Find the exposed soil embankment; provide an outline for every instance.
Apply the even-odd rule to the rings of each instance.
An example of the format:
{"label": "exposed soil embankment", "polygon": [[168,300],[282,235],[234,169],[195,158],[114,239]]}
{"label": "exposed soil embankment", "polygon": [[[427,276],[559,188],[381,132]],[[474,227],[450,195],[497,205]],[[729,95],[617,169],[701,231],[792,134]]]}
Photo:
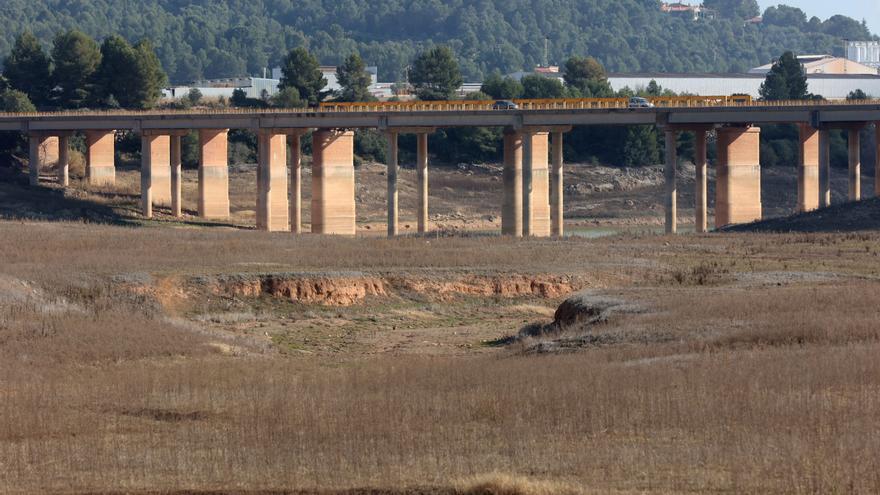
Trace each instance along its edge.
{"label": "exposed soil embankment", "polygon": [[195,279],[193,283],[206,286],[213,294],[240,297],[255,297],[266,295],[299,303],[344,306],[356,304],[372,296],[382,297],[415,295],[431,300],[446,300],[461,296],[508,297],[534,296],[548,298],[556,298],[586,286],[586,282],[580,278],[566,275],[491,274],[487,275],[413,276],[399,275],[387,276],[358,273],[320,274],[276,273],[272,274],[241,274]]}

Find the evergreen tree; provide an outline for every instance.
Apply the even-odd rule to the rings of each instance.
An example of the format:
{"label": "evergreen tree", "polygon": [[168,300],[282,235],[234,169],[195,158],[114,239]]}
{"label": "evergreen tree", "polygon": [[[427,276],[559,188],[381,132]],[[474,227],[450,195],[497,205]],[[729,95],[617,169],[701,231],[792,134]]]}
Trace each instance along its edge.
{"label": "evergreen tree", "polygon": [[627,166],[646,166],[658,163],[659,157],[658,136],[654,126],[648,126],[640,125],[638,126],[626,126],[626,132],[625,143],[623,149],[623,164]]}
{"label": "evergreen tree", "polygon": [[16,38],[15,43],[10,54],[5,58],[3,74],[10,86],[21,91],[27,95],[29,100],[37,104],[42,104],[46,102],[49,91],[51,63],[49,58],[35,36],[26,30]]}
{"label": "evergreen tree", "polygon": [[521,82],[524,89],[523,94],[523,98],[530,99],[561,98],[565,97],[565,89],[562,84],[558,79],[535,74],[524,76]]}
{"label": "evergreen tree", "polygon": [[613,91],[607,79],[607,75],[603,66],[595,59],[591,57],[581,57],[573,56],[566,61],[565,66],[564,81],[567,86],[576,90],[581,97],[608,97],[612,95]]}
{"label": "evergreen tree", "polygon": [[800,63],[791,51],[784,53],[773,65],[760,89],[760,95],[762,99],[771,101],[776,100],[799,100],[809,98],[806,76]]}
{"label": "evergreen tree", "polygon": [[53,95],[56,103],[63,108],[80,108],[87,102],[94,92],[93,76],[99,67],[101,60],[100,48],[94,40],[80,31],[76,30],[70,30],[56,35],[52,52],[52,56],[55,66],[52,77],[57,94]]}
{"label": "evergreen tree", "polygon": [[494,71],[489,77],[485,79],[481,87],[481,91],[495,99],[500,100],[508,100],[522,97],[524,89],[521,83],[510,77],[502,77],[499,71]]}
{"label": "evergreen tree", "polygon": [[704,0],[703,5],[707,8],[717,11],[722,17],[732,19],[749,19],[760,15],[760,8],[756,0]]}
{"label": "evergreen tree", "polygon": [[271,98],[271,106],[278,108],[299,108],[303,106],[303,103],[299,95],[299,91],[295,88],[289,87],[281,90]]}
{"label": "evergreen tree", "polygon": [[346,59],[344,63],[337,68],[337,81],[342,88],[337,93],[337,100],[345,102],[356,102],[373,101],[376,99],[369,92],[369,87],[372,82],[372,78],[369,72],[366,71],[366,66],[364,62],[358,54],[352,54]]}
{"label": "evergreen tree", "polygon": [[415,90],[417,96],[423,100],[450,100],[462,84],[463,80],[458,64],[451,49],[445,46],[437,46],[419,55],[414,61],[409,76],[409,82]]}
{"label": "evergreen tree", "polygon": [[304,48],[299,47],[289,51],[282,64],[282,77],[280,81],[280,89],[295,88],[299,94],[299,98],[311,106],[315,106],[321,101],[323,96],[321,90],[326,86],[327,82],[320,70],[318,60]]}
{"label": "evergreen tree", "polygon": [[13,89],[6,89],[0,93],[0,111],[17,113],[22,112],[33,112],[37,110],[24,92]]}
{"label": "evergreen tree", "polygon": [[95,88],[93,99],[94,104],[101,106],[110,106],[109,102],[115,100],[121,108],[136,109],[144,109],[151,108],[161,95],[162,87],[168,80],[150,43],[144,40],[132,46],[123,38],[116,34],[105,39],[101,47],[101,63],[94,76]]}

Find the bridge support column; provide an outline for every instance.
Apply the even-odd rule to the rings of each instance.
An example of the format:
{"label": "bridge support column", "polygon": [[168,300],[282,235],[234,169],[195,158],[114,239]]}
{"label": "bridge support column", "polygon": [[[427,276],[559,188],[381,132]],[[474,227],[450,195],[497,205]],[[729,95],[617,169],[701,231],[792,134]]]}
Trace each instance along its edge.
{"label": "bridge support column", "polygon": [[182,175],[181,134],[175,133],[170,136],[170,167],[171,203],[172,213],[174,217],[180,218],[182,215]]}
{"label": "bridge support column", "polygon": [[59,184],[64,187],[69,187],[69,135],[61,135],[59,138],[59,156],[57,170]]}
{"label": "bridge support column", "polygon": [[429,197],[428,192],[428,133],[417,133],[417,171],[418,193],[418,233],[422,234],[427,232],[428,218],[428,201]]}
{"label": "bridge support column", "polygon": [[287,186],[287,150],[286,135],[270,129],[263,129],[258,132],[258,162],[257,181],[258,187],[257,210],[257,229],[267,231],[287,231],[290,225]]}
{"label": "bridge support column", "polygon": [[875,158],[875,196],[880,197],[880,122],[875,122],[875,143],[876,147]]}
{"label": "bridge support column", "polygon": [[59,138],[55,136],[38,133],[29,133],[29,180],[31,185],[39,185],[40,169],[49,167],[56,166],[59,158]]}
{"label": "bridge support column", "polygon": [[170,136],[166,134],[154,133],[143,131],[141,142],[141,207],[142,215],[147,218],[153,218],[153,204],[170,204],[171,195],[170,172]]}
{"label": "bridge support column", "polygon": [[530,132],[523,134],[523,170],[522,175],[523,191],[522,200],[523,206],[522,225],[524,236],[530,236],[545,237],[550,235],[549,177],[548,156],[548,132]]}
{"label": "bridge support column", "polygon": [[298,234],[302,233],[302,185],[301,165],[302,161],[301,144],[301,134],[297,132],[287,135],[287,142],[289,150],[290,174],[290,196],[289,211],[290,229],[293,233]]}
{"label": "bridge support column", "polygon": [[820,160],[819,131],[806,124],[800,124],[799,129],[799,157],[797,173],[798,186],[797,193],[797,211],[802,212],[812,211],[818,208],[820,195],[819,190]]}
{"label": "bridge support column", "polygon": [[312,196],[311,217],[312,233],[356,235],[355,179],[353,161],[353,151],[354,133],[350,131],[336,131],[325,129],[318,129],[313,134]]}
{"label": "bridge support column", "polygon": [[199,134],[200,150],[199,177],[199,195],[198,208],[199,216],[206,219],[228,219],[230,214],[229,195],[228,160],[228,129],[200,129]]}
{"label": "bridge support column", "polygon": [[399,235],[398,174],[399,169],[398,158],[398,136],[396,132],[387,130],[386,134],[387,194],[387,233],[388,237],[394,237]]}
{"label": "bridge support column", "polygon": [[551,153],[552,159],[552,172],[550,177],[551,187],[551,234],[556,237],[564,237],[564,204],[563,151],[563,132],[554,132],[552,136],[552,149]]}
{"label": "bridge support column", "polygon": [[677,131],[668,129],[665,132],[665,233],[674,235],[677,231],[677,180],[676,176],[677,160]]}
{"label": "bridge support column", "polygon": [[695,208],[695,231],[698,233],[706,233],[708,230],[708,209],[707,166],[707,131],[703,129],[695,131]]}
{"label": "bridge support column", "polygon": [[115,132],[111,130],[107,131],[86,131],[86,143],[87,147],[86,158],[88,184],[92,186],[111,186],[115,184]]}
{"label": "bridge support column", "polygon": [[762,219],[760,155],[760,127],[729,127],[718,130],[718,163],[717,172],[715,221],[716,227],[750,222]]}
{"label": "bridge support column", "polygon": [[523,133],[508,129],[504,133],[504,141],[503,145],[504,153],[503,180],[504,194],[502,212],[502,234],[518,237],[523,236],[523,199],[522,195],[523,183],[522,167],[523,163]]}
{"label": "bridge support column", "polygon": [[860,127],[853,127],[848,130],[848,199],[851,201],[859,201],[861,198],[861,183],[860,179],[861,175],[860,140]]}
{"label": "bridge support column", "polygon": [[819,149],[819,206],[823,208],[831,206],[831,178],[830,155],[830,138],[828,129],[820,129],[818,141]]}

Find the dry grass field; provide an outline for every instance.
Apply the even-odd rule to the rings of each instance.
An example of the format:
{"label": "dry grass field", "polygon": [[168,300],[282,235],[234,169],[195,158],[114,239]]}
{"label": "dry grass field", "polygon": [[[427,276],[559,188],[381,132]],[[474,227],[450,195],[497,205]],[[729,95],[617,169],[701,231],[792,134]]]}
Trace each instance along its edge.
{"label": "dry grass field", "polygon": [[[348,494],[522,495],[612,493],[880,493],[880,273],[880,199],[762,225],[761,230],[847,230],[843,233],[766,233],[732,232],[668,237],[654,234],[662,214],[658,171],[617,171],[600,167],[569,167],[566,214],[571,229],[617,230],[609,237],[513,240],[484,234],[500,229],[501,193],[497,167],[431,171],[432,235],[384,240],[384,177],[382,167],[369,163],[358,169],[358,238],[338,238],[254,232],[255,174],[251,167],[233,168],[231,179],[232,220],[210,224],[195,219],[195,172],[185,173],[183,221],[174,220],[160,207],[153,222],[137,218],[138,170],[121,168],[113,190],[89,190],[79,183],[63,191],[46,180],[39,190],[21,185],[24,176],[0,182],[0,493],[117,494]],[[578,290],[590,298],[619,301],[634,309],[579,323],[551,324],[558,305]],[[793,206],[793,176],[783,170],[764,173],[767,216],[789,214]],[[401,180],[401,226],[414,219],[414,171],[404,169]],[[693,175],[683,170],[680,219],[689,222]],[[845,181],[835,177],[835,201],[845,190]],[[305,168],[306,221],[309,177]]]}
{"label": "dry grass field", "polygon": [[[416,493],[453,494],[648,493],[877,493],[880,480],[880,234],[721,234],[668,237],[634,233],[593,239],[515,241],[496,237],[356,238],[297,237],[236,229],[3,221],[0,232],[0,493]],[[636,303],[644,310],[594,325],[574,325],[532,337],[516,338],[522,326],[549,322],[558,303],[578,288]],[[300,281],[298,296],[265,288]],[[309,300],[301,299],[303,286],[314,287]]]}

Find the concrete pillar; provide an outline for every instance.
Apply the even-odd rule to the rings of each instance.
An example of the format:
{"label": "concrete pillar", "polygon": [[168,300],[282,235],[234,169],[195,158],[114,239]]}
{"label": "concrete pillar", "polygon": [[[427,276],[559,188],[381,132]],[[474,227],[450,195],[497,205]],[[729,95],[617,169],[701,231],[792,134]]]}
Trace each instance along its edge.
{"label": "concrete pillar", "polygon": [[428,133],[417,133],[417,171],[418,193],[418,233],[424,233],[427,231],[428,219]]}
{"label": "concrete pillar", "polygon": [[762,218],[760,159],[760,127],[729,127],[718,130],[718,157],[716,194],[715,227],[752,222]]}
{"label": "concrete pillar", "polygon": [[167,133],[143,131],[142,136],[141,192],[142,214],[148,218],[152,218],[152,206],[157,205],[170,206],[171,200],[170,137]]}
{"label": "concrete pillar", "polygon": [[861,197],[861,184],[860,180],[861,170],[860,147],[860,128],[856,127],[848,129],[848,150],[849,188],[848,197],[850,201],[859,201]]}
{"label": "concrete pillar", "polygon": [[550,235],[549,175],[548,150],[548,132],[543,132],[523,133],[523,171],[522,175],[523,191],[523,218],[522,223],[524,236],[532,236],[545,237]]}
{"label": "concrete pillar", "polygon": [[819,132],[819,206],[823,208],[831,206],[831,177],[830,154],[830,138],[828,129],[821,129]]}
{"label": "concrete pillar", "polygon": [[677,181],[676,177],[677,157],[677,132],[673,130],[665,130],[665,137],[665,232],[668,234],[673,234],[677,232]]}
{"label": "concrete pillar", "polygon": [[563,132],[554,132],[552,138],[552,172],[550,177],[551,187],[551,235],[558,237],[564,237],[564,189],[563,166]]}
{"label": "concrete pillar", "polygon": [[875,196],[880,197],[880,122],[875,122],[875,143],[876,147],[875,154]]}
{"label": "concrete pillar", "polygon": [[350,131],[336,131],[325,129],[318,129],[313,133],[312,198],[311,209],[313,233],[355,235],[356,231],[355,181],[353,161],[353,151],[354,133]]}
{"label": "concrete pillar", "polygon": [[397,133],[389,130],[386,134],[387,194],[387,236],[393,237],[399,234],[398,181],[398,172],[399,168],[398,159],[398,140]]}
{"label": "concrete pillar", "polygon": [[286,135],[275,131],[266,129],[258,132],[258,175],[257,228],[261,230],[272,231],[288,231],[290,227],[289,218],[287,166],[287,150]]}
{"label": "concrete pillar", "polygon": [[707,198],[708,194],[707,183],[707,130],[695,130],[695,230],[698,233],[705,233],[708,229],[708,202]]}
{"label": "concrete pillar", "polygon": [[802,123],[799,128],[800,137],[799,142],[798,181],[797,211],[802,212],[812,211],[818,208],[819,202],[819,171],[820,167],[819,160],[820,151],[819,140],[819,131],[808,125]]}
{"label": "concrete pillar", "polygon": [[298,133],[294,133],[287,136],[289,152],[290,172],[290,201],[289,206],[290,230],[294,233],[298,234],[302,233],[302,224],[301,167],[301,135]]}
{"label": "concrete pillar", "polygon": [[63,135],[59,137],[59,156],[57,170],[59,184],[64,187],[69,186],[69,136]]}
{"label": "concrete pillar", "polygon": [[38,133],[31,133],[29,136],[29,179],[31,185],[39,185],[39,173],[42,168],[47,168],[56,166],[59,158],[59,137]]}
{"label": "concrete pillar", "polygon": [[170,151],[171,193],[171,206],[173,216],[178,218],[182,216],[182,166],[181,143],[182,136],[179,134],[172,134],[170,137]]}
{"label": "concrete pillar", "polygon": [[115,132],[111,130],[107,131],[86,131],[86,143],[87,147],[86,158],[88,184],[94,186],[111,186],[115,184]]}
{"label": "concrete pillar", "polygon": [[229,197],[228,158],[228,129],[200,129],[199,133],[200,151],[199,174],[199,195],[198,208],[199,216],[206,219],[228,219],[230,214]]}
{"label": "concrete pillar", "polygon": [[523,221],[522,214],[523,210],[522,183],[523,134],[512,130],[505,130],[503,147],[504,151],[503,181],[504,193],[502,212],[502,234],[518,237],[523,236]]}

